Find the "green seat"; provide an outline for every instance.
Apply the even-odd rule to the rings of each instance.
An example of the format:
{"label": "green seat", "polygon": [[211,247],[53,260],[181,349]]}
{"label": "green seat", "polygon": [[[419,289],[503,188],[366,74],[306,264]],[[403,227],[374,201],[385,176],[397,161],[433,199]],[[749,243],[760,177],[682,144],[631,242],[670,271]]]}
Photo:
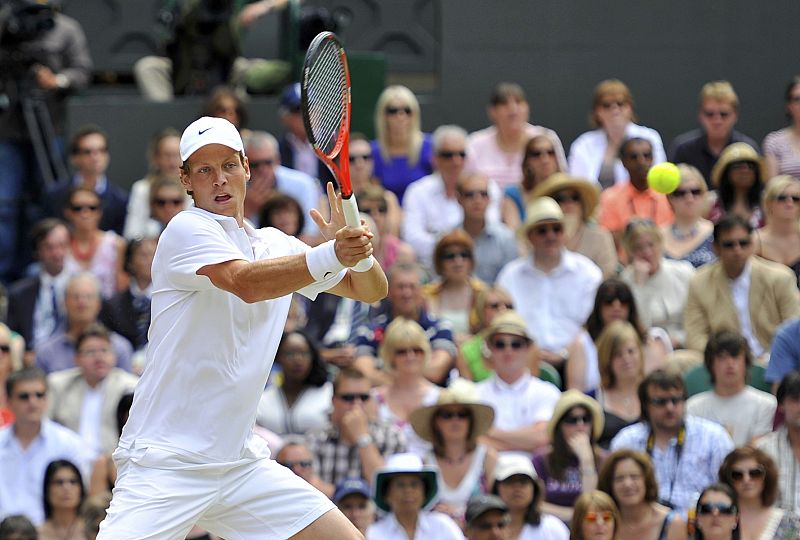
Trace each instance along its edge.
{"label": "green seat", "polygon": [[551,383],[555,385],[558,389],[563,391],[562,379],[556,368],[549,364],[541,360],[539,367],[539,377],[540,379]]}
{"label": "green seat", "polygon": [[[684,376],[684,382],[686,386],[688,396],[692,396],[699,393],[713,389],[710,379],[710,375],[703,364],[688,371]],[[765,370],[764,366],[758,365],[752,365],[748,371],[748,384],[757,389],[767,392],[771,392],[771,386],[765,379]]]}

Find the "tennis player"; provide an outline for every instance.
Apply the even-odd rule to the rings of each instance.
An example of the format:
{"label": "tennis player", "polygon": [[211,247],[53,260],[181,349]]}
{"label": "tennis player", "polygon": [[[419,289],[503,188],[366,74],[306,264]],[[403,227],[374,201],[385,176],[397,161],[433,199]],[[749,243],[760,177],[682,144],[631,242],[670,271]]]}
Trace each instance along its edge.
{"label": "tennis player", "polygon": [[273,228],[253,229],[243,218],[244,199],[250,171],[239,132],[225,119],[203,117],[188,126],[181,137],[181,181],[196,203],[172,219],[160,237],[153,264],[152,316],[146,367],[137,387],[130,415],[113,458],[119,470],[111,505],[98,537],[103,540],[183,539],[194,524],[228,540],[251,539],[360,539],[364,537],[323,494],[271,459],[265,443],[252,432],[258,402],[270,371],[294,291],[313,299],[322,291],[374,303],[387,294],[387,279],[377,262],[360,274],[347,269],[372,253],[371,234],[366,228],[346,227],[340,201],[329,184],[330,223],[315,210],[310,213],[327,242],[313,248]]}

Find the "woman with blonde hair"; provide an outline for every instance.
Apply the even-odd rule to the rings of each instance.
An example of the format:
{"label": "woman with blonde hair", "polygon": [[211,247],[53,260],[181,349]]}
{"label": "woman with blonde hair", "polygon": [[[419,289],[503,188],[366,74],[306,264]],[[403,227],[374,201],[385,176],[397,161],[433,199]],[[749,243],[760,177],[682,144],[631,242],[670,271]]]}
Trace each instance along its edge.
{"label": "woman with blonde hair", "polygon": [[617,540],[621,520],[619,511],[611,497],[602,491],[595,490],[583,493],[576,502],[570,529],[570,540]]}
{"label": "woman with blonde hair", "polygon": [[621,145],[627,138],[644,138],[652,144],[653,164],[665,161],[666,157],[661,137],[656,130],[634,123],[638,120],[634,111],[634,102],[630,90],[622,81],[615,79],[601,81],[594,89],[592,100],[591,124],[595,129],[579,136],[571,145],[569,157],[569,170],[571,174],[598,182],[604,189],[629,177],[619,158]]}
{"label": "woman with blonde hair", "polygon": [[769,180],[762,195],[762,206],[765,216],[765,225],[754,234],[754,252],[762,257],[785,265],[795,272],[800,284],[800,221],[800,180],[788,175],[780,175]]}
{"label": "woman with blonde hair", "polygon": [[432,172],[432,141],[430,135],[423,133],[421,129],[420,110],[418,100],[411,90],[401,85],[393,85],[386,88],[380,95],[375,108],[375,119],[376,139],[371,143],[375,177],[380,179],[384,187],[395,194],[401,203],[405,191],[410,183]]}
{"label": "woman with blonde hair", "polygon": [[494,285],[476,293],[474,307],[477,318],[477,323],[474,329],[474,335],[461,345],[457,362],[460,375],[467,379],[479,382],[491,376],[492,370],[484,362],[487,350],[486,341],[483,331],[489,327],[495,316],[513,308],[511,296],[506,290],[499,286]]}
{"label": "woman with blonde hair", "polygon": [[708,212],[708,189],[704,178],[696,167],[682,163],[678,167],[680,174],[680,183],[676,189],[666,197],[674,213],[674,222],[662,228],[664,256],[669,259],[689,262],[696,268],[717,259],[713,249],[713,223],[703,217]]}

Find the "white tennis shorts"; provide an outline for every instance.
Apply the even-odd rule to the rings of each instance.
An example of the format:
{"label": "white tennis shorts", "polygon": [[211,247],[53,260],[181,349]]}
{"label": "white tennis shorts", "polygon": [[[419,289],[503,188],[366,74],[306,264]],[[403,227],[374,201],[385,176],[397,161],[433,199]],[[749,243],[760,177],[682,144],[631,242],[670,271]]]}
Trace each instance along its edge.
{"label": "white tennis shorts", "polygon": [[118,462],[118,475],[107,517],[101,525],[98,540],[183,540],[194,524],[227,540],[286,539],[299,532],[335,506],[326,496],[289,470],[270,459],[263,458],[225,466],[211,465],[187,469],[153,467],[156,463],[161,467],[164,461],[146,455],[139,458],[127,458]]}

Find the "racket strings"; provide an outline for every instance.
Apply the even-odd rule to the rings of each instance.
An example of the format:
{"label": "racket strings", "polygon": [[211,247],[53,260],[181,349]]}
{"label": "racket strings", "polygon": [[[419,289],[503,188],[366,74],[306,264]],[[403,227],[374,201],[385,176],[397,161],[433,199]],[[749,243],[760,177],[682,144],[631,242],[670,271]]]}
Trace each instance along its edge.
{"label": "racket strings", "polygon": [[340,56],[339,47],[331,41],[325,41],[316,59],[306,74],[307,101],[310,121],[314,144],[327,155],[331,155],[337,148],[338,134],[346,117],[347,98],[346,91],[346,78],[345,69]]}

